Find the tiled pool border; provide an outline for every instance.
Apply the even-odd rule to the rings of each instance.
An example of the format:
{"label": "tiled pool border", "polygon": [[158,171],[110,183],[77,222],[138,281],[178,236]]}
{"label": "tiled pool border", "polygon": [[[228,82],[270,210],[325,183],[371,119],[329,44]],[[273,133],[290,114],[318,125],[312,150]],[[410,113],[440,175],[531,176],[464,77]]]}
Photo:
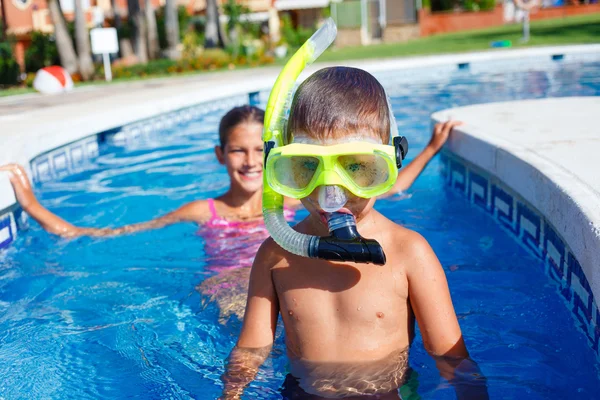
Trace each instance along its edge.
{"label": "tiled pool border", "polygon": [[457,155],[443,150],[441,157],[446,184],[455,191],[466,197],[470,203],[486,212],[528,252],[544,263],[544,272],[558,288],[561,296],[578,322],[596,356],[600,357],[599,341],[600,337],[600,314],[589,283],[579,262],[566,242],[544,215],[499,179]]}

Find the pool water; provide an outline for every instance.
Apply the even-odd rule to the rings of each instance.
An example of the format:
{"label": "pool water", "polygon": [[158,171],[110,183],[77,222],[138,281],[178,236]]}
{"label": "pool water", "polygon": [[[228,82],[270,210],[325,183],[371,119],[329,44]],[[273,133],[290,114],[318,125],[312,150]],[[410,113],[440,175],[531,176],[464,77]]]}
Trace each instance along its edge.
{"label": "pool water", "polygon": [[[99,398],[206,399],[218,397],[224,361],[235,342],[241,323],[236,317],[220,318],[217,303],[199,292],[195,287],[215,274],[210,267],[230,262],[233,255],[225,250],[207,257],[204,240],[191,223],[116,238],[67,240],[49,236],[33,221],[29,230],[21,234],[12,248],[0,255],[0,367],[0,399],[95,399]],[[378,201],[377,208],[392,219],[425,235],[443,264],[466,343],[487,378],[491,399],[588,399],[596,397],[600,387],[597,359],[551,281],[544,274],[543,264],[524,250],[486,214],[444,186],[440,160],[436,157],[410,190],[411,197]],[[101,155],[82,173],[35,187],[42,204],[74,224],[93,227],[116,226],[148,220],[172,210],[189,201],[217,196],[228,188],[226,170],[216,162],[213,152],[220,113],[215,113],[159,133],[133,147],[101,146]],[[410,160],[426,145],[430,135],[430,113],[449,107],[502,100],[577,95],[600,96],[600,63],[564,63],[551,69],[473,74],[459,69],[449,77],[388,82],[400,131],[411,141]],[[410,364],[417,375],[417,394],[410,399],[454,399],[454,390],[440,378],[418,335],[410,353]],[[244,398],[277,399],[286,371],[285,350],[281,332],[273,352]],[[261,242],[261,236],[246,238],[248,247]],[[297,220],[307,215],[300,211]]]}

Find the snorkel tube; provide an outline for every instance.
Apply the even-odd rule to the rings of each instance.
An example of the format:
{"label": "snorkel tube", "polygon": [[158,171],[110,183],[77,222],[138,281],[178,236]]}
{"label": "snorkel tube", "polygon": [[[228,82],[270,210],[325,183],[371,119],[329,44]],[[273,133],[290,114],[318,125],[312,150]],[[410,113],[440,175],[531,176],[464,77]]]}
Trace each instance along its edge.
{"label": "snorkel tube", "polygon": [[[330,236],[324,237],[302,234],[291,228],[285,219],[283,211],[284,197],[272,189],[264,173],[263,196],[263,212],[265,224],[271,236],[278,245],[289,252],[299,256],[337,261],[347,261],[363,263],[385,264],[386,258],[382,248],[376,240],[362,238],[356,229],[356,222],[353,215],[335,212],[329,213],[328,222]],[[316,60],[335,39],[338,30],[331,17],[290,59],[281,72],[270,94],[265,113],[265,122],[263,135],[265,164],[270,150],[287,144],[284,140],[287,121],[297,78],[307,66]]]}

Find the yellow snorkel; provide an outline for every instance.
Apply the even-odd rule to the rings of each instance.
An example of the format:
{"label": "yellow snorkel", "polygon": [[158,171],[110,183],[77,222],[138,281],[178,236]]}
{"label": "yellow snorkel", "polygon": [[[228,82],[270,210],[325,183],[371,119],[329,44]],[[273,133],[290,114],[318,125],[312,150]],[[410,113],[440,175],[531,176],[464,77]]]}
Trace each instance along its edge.
{"label": "yellow snorkel", "polygon": [[[385,265],[385,254],[377,241],[363,238],[357,232],[354,216],[343,213],[333,212],[329,214],[328,221],[330,236],[323,237],[301,234],[290,227],[284,217],[283,210],[284,196],[273,189],[268,178],[269,174],[265,173],[263,188],[263,211],[265,224],[271,236],[279,246],[293,254],[305,257],[326,259],[337,261],[349,261]],[[295,53],[282,70],[270,94],[266,109],[263,136],[266,166],[270,151],[289,144],[284,141],[286,125],[297,78],[308,65],[315,61],[334,40],[337,33],[337,29],[332,19],[328,19],[322,27]],[[404,140],[399,163],[403,159],[407,149],[406,140]],[[397,130],[394,123],[393,129]]]}
{"label": "yellow snorkel", "polygon": [[[328,19],[325,23],[292,57],[285,66],[275,82],[270,94],[265,113],[263,140],[265,144],[265,161],[270,149],[285,145],[283,138],[296,80],[304,69],[318,58],[322,53],[334,40],[337,34],[337,29],[332,19]],[[289,226],[283,215],[283,196],[272,189],[269,184],[265,173],[263,187],[263,211],[265,224],[274,240],[283,248],[292,253],[300,256],[309,257],[309,248],[317,243],[319,237],[302,234],[295,231]]]}

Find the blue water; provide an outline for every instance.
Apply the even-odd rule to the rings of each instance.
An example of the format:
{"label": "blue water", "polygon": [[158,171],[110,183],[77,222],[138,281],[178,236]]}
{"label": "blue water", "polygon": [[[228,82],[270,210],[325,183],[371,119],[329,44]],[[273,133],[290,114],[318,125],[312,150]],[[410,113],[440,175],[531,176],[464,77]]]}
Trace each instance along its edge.
{"label": "blue water", "polygon": [[[220,392],[219,378],[226,358],[236,339],[241,324],[234,316],[220,324],[218,306],[197,291],[196,286],[213,274],[206,267],[232,257],[226,251],[207,260],[203,240],[192,223],[118,238],[65,240],[49,236],[32,221],[29,230],[21,235],[13,247],[0,257],[0,399],[67,399],[136,398],[162,399],[215,398]],[[597,360],[559,294],[543,272],[543,265],[519,246],[489,216],[444,186],[440,162],[436,157],[410,191],[412,198],[378,201],[377,208],[396,221],[426,236],[445,268],[455,307],[469,350],[487,378],[492,399],[592,399],[600,390]],[[117,226],[151,219],[190,201],[216,196],[226,190],[227,174],[213,156],[219,112],[153,135],[149,141],[139,141],[136,148],[102,147],[100,156],[82,173],[35,187],[42,203],[72,223],[87,226]],[[393,105],[401,133],[409,138],[412,158],[426,144],[430,134],[429,114],[453,106],[504,100],[576,95],[600,95],[600,63],[570,63],[549,72],[532,70],[516,73],[490,73],[473,75],[468,71],[457,71],[453,76],[393,85]],[[440,377],[419,336],[411,348],[410,364],[418,375],[418,395],[423,399],[453,399],[455,393]],[[286,372],[286,358],[281,333],[277,345],[255,381],[247,391],[245,398],[275,399]]]}

